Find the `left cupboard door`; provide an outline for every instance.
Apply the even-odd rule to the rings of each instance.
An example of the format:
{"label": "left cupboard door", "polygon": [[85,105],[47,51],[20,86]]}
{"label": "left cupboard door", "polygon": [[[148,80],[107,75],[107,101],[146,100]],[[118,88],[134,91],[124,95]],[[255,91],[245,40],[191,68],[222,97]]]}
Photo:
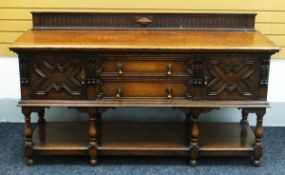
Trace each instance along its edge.
{"label": "left cupboard door", "polygon": [[66,100],[79,99],[84,99],[86,95],[85,78],[86,80],[85,67],[85,59],[83,54],[75,53],[36,53],[28,56],[29,61],[29,70],[25,70],[29,72],[30,86],[30,98],[35,99],[49,99],[53,100],[60,99]]}

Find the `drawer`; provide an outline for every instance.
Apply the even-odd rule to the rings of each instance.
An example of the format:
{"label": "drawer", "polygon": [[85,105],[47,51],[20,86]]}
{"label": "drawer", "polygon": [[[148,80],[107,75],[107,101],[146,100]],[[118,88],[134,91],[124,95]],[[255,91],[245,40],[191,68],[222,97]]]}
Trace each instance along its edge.
{"label": "drawer", "polygon": [[184,62],[174,61],[108,61],[103,64],[103,71],[102,75],[105,75],[109,73],[114,73],[120,75],[135,73],[139,73],[140,74],[144,73],[157,74],[167,75],[169,76],[177,74],[186,74],[186,70],[187,64],[186,66]]}
{"label": "drawer", "polygon": [[158,55],[112,55],[114,56],[107,55],[99,56],[99,59],[102,59],[102,71],[101,76],[115,75],[124,76],[124,75],[145,74],[156,74],[166,76],[179,75],[183,74],[183,75],[187,74],[188,66],[187,62],[191,62],[190,56],[182,55],[184,56],[178,55],[162,55],[156,54]]}
{"label": "drawer", "polygon": [[168,99],[175,98],[185,98],[185,95],[187,91],[187,87],[186,87],[185,83],[165,83],[141,82],[143,83],[137,82],[133,82],[129,83],[125,82],[106,82],[102,87],[103,98],[170,98]]}

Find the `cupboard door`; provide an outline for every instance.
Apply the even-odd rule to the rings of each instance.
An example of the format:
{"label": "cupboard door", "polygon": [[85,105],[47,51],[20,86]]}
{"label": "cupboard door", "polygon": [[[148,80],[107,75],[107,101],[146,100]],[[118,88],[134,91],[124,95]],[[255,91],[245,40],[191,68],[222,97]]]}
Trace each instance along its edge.
{"label": "cupboard door", "polygon": [[259,76],[260,73],[259,68],[259,60],[257,56],[247,55],[240,55],[229,54],[225,55],[211,55],[207,56],[205,63],[205,98],[213,100],[254,100],[258,98],[258,94]]}
{"label": "cupboard door", "polygon": [[55,53],[51,54],[47,53],[40,53],[32,56],[30,75],[31,79],[31,90],[30,88],[31,97],[35,99],[82,99],[85,95],[85,81],[84,60],[80,54],[73,54]]}

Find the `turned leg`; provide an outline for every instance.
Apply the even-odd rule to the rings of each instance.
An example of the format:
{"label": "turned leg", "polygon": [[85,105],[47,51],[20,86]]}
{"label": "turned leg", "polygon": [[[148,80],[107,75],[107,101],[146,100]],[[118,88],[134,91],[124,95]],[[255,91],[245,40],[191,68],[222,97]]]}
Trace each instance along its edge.
{"label": "turned leg", "polygon": [[23,113],[25,117],[24,134],[25,138],[24,145],[24,149],[25,155],[27,159],[27,165],[29,166],[33,165],[34,161],[33,160],[33,151],[32,134],[33,132],[31,124],[31,116],[32,110],[31,108],[27,108],[23,107],[22,109],[22,113]]}
{"label": "turned leg", "polygon": [[266,109],[264,108],[260,108],[262,109],[256,109],[257,121],[255,131],[255,141],[254,145],[253,160],[253,164],[258,167],[259,165],[260,167],[260,158],[262,157],[263,151],[262,141],[263,133],[263,116],[265,115]]}
{"label": "turned leg", "polygon": [[242,115],[242,119],[241,119],[240,123],[242,126],[247,125],[249,125],[248,121],[248,117],[249,111],[246,109],[242,109],[241,111]]}
{"label": "turned leg", "polygon": [[199,114],[198,110],[193,110],[191,114],[191,133],[190,150],[190,163],[193,167],[194,166],[197,164],[197,159],[199,155],[199,132],[198,119],[200,112]]}
{"label": "turned leg", "polygon": [[46,122],[44,117],[45,111],[45,109],[43,108],[41,108],[37,110],[38,118],[38,124],[39,128],[40,140],[41,142],[45,142],[45,124]]}
{"label": "turned leg", "polygon": [[45,122],[46,122],[44,117],[45,111],[45,110],[46,109],[42,108],[37,111],[39,119],[38,117],[38,124],[45,124]]}
{"label": "turned leg", "polygon": [[96,109],[92,109],[94,108],[88,110],[89,116],[89,151],[90,165],[94,166],[95,165],[97,164],[97,136],[96,119],[97,115],[96,113]]}

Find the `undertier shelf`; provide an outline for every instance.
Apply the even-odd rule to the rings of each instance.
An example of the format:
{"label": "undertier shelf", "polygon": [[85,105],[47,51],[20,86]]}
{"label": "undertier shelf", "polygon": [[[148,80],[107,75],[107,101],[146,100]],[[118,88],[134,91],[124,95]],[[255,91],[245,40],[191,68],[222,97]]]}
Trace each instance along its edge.
{"label": "undertier shelf", "polygon": [[[101,126],[99,125],[97,129],[99,146],[98,147],[98,155],[130,155],[153,156],[189,156],[190,147],[189,144],[190,130],[186,127],[185,123],[171,122],[107,122],[103,121]],[[33,136],[34,149],[37,154],[46,155],[88,155],[88,122],[75,123],[71,122],[51,122],[35,129]],[[216,156],[249,155],[253,152],[254,135],[249,126],[241,126],[240,124],[226,123],[199,123],[200,133],[200,156]]]}

